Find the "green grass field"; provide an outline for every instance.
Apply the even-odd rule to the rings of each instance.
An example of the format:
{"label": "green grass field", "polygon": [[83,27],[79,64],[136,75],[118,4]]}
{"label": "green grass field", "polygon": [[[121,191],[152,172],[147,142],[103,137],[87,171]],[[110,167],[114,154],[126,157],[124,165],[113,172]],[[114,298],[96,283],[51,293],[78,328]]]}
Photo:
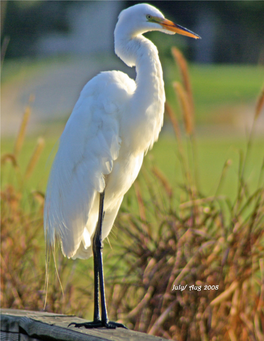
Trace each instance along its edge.
{"label": "green grass field", "polygon": [[[235,138],[223,136],[214,138],[210,137],[200,137],[196,139],[196,167],[194,164],[190,144],[187,138],[184,145],[187,152],[188,151],[190,167],[196,170],[199,189],[203,195],[208,196],[214,195],[218,186],[221,175],[224,165],[227,160],[232,160],[219,193],[234,199],[238,185],[237,180],[240,153],[245,154],[246,148],[246,138],[236,137]],[[160,168],[170,183],[174,186],[176,190],[183,181],[181,161],[179,159],[177,143],[173,135],[169,134],[162,134],[159,140],[145,158],[144,165],[148,170],[154,165]],[[45,192],[46,185],[53,157],[56,150],[56,139],[50,138],[45,141],[45,145],[44,149],[28,183],[24,184],[28,191],[37,190]],[[253,189],[257,186],[262,162],[264,155],[264,138],[260,137],[256,137],[252,142],[245,171],[245,175]],[[32,138],[28,138],[25,143],[19,157],[21,178],[24,173],[36,144],[36,139]],[[11,166],[7,164],[3,167],[9,167],[11,171],[3,172],[2,185],[9,182],[14,171]],[[11,151],[13,147],[14,141],[10,140],[4,140],[2,144],[2,153],[6,153]]]}
{"label": "green grass field", "polygon": [[[191,79],[196,113],[196,123],[201,124],[215,123],[217,124],[221,123],[230,124],[232,121],[233,112],[235,107],[241,108],[246,105],[249,105],[255,102],[264,81],[264,66],[246,65],[195,65],[190,65],[189,71]],[[173,89],[171,85],[173,81],[180,80],[179,70],[169,60],[164,65],[164,70],[167,98],[168,102],[179,112],[177,101]]]}
{"label": "green grass field", "polygon": [[[206,196],[210,196],[215,194],[224,165],[227,160],[231,160],[231,164],[229,168],[222,188],[219,194],[224,194],[233,198],[237,188],[236,182],[238,171],[240,150],[245,154],[246,146],[246,140],[242,138],[223,137],[211,138],[197,138],[196,145],[196,166],[190,160],[191,169],[197,168],[198,185],[201,192]],[[167,176],[170,183],[178,183],[182,181],[181,172],[181,166],[180,161],[177,155],[177,145],[174,138],[169,136],[164,136],[154,147],[149,156],[154,158],[152,162],[155,162]],[[257,185],[258,178],[264,155],[264,138],[256,138],[252,145],[250,152],[246,171],[246,175],[253,186]],[[189,143],[186,140],[186,148],[191,155]]]}

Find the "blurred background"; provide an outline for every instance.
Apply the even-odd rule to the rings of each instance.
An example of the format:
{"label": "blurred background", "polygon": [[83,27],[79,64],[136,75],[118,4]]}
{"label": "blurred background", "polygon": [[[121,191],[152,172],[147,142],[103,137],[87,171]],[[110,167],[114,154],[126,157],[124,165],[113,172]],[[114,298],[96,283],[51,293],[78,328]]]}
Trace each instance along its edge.
{"label": "blurred background", "polygon": [[[9,152],[20,125],[26,107],[30,101],[31,115],[27,129],[28,138],[22,159],[22,165],[28,157],[27,151],[34,143],[36,136],[44,137],[46,145],[45,151],[39,164],[39,173],[32,185],[44,190],[48,173],[47,168],[43,173],[43,168],[53,146],[58,139],[84,85],[100,71],[119,69],[135,78],[135,70],[128,67],[114,54],[114,39],[113,34],[119,11],[137,2],[131,1],[1,1],[1,51],[2,57],[1,112],[2,152]],[[247,136],[253,121],[254,109],[264,81],[264,45],[263,24],[264,2],[257,1],[149,1],[157,7],[170,19],[192,30],[201,36],[203,40],[197,40],[177,35],[172,36],[154,32],[146,34],[158,48],[164,73],[167,101],[175,112],[182,132],[184,129],[184,121],[172,83],[181,79],[180,73],[171,53],[172,46],[177,46],[188,61],[195,106],[195,133],[199,138],[199,159],[201,166],[201,184],[205,191],[211,191],[221,171],[222,165],[238,146],[244,145],[243,139]],[[170,146],[174,138],[168,118],[165,115],[165,123],[162,131],[160,144],[156,144],[150,154],[170,179],[174,178],[179,166],[175,160],[175,151]],[[257,161],[262,159],[264,127],[264,115],[260,115],[253,131],[257,139],[252,152]],[[227,191],[234,185],[231,178]],[[210,171],[208,177],[208,167],[216,167]],[[171,167],[172,162],[177,165]],[[41,175],[41,180],[37,179]]]}
{"label": "blurred background", "polygon": [[[119,12],[123,9],[137,2],[131,1],[36,1],[1,1],[2,84],[2,135],[6,136],[14,133],[30,96],[35,96],[32,105],[33,113],[29,128],[31,132],[45,133],[47,124],[66,120],[72,109],[84,84],[97,73],[104,70],[120,69],[134,76],[134,71],[129,69],[114,55],[113,43],[113,33]],[[178,46],[192,66],[193,89],[197,108],[197,123],[211,123],[231,125],[243,130],[248,119],[248,111],[256,97],[263,82],[264,45],[263,24],[264,2],[257,1],[148,1],[162,10],[167,17],[199,34],[203,40],[197,41],[179,36],[167,36],[157,33],[147,34],[158,47],[163,67],[168,101],[175,105],[172,98],[171,82],[175,80],[177,70],[174,66],[170,50],[173,45]]]}

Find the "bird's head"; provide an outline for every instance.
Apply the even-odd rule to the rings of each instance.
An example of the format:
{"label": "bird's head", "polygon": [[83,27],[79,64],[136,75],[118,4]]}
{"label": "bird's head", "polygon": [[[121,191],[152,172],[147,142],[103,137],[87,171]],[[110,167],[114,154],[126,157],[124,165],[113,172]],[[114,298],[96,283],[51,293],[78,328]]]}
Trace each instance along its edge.
{"label": "bird's head", "polygon": [[131,37],[151,31],[160,31],[167,34],[173,34],[177,33],[183,35],[196,39],[200,39],[200,36],[189,30],[165,18],[163,14],[156,8],[148,4],[138,4],[128,8],[124,10],[120,13],[116,29],[122,29],[124,33],[131,36]]}

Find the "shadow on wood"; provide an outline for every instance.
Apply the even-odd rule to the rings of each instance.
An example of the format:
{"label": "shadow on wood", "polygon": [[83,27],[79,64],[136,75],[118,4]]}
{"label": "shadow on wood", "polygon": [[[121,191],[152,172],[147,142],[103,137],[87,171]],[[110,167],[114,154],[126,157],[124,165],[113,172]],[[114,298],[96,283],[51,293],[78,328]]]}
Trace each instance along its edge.
{"label": "shadow on wood", "polygon": [[85,320],[72,315],[62,315],[44,312],[39,312],[22,310],[8,309],[1,309],[1,340],[7,340],[16,341],[21,340],[26,341],[51,340],[62,341],[114,341],[140,341],[165,341],[166,339],[149,335],[142,333],[124,329],[123,328],[113,329],[100,328],[96,329],[88,329],[82,328],[76,329],[74,326],[68,327],[71,322],[76,322],[78,323],[85,322]]}

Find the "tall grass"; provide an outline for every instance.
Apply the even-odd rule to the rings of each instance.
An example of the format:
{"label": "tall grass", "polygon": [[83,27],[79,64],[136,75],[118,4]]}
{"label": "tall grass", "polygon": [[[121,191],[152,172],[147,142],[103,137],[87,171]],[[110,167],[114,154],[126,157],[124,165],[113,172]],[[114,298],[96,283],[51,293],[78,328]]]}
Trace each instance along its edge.
{"label": "tall grass", "polygon": [[[215,194],[210,197],[204,196],[199,184],[199,165],[197,161],[195,141],[195,113],[188,66],[180,52],[174,48],[172,52],[182,75],[181,81],[174,82],[173,87],[181,106],[185,131],[180,130],[177,117],[169,104],[166,105],[166,112],[172,124],[176,137],[175,150],[181,162],[182,181],[176,189],[156,166],[142,169],[143,177],[135,182],[134,189],[139,209],[138,214],[133,214],[124,205],[113,228],[118,230],[118,238],[110,238],[116,257],[112,262],[111,276],[107,277],[107,294],[110,319],[122,320],[130,328],[177,340],[232,340],[263,340],[264,332],[264,159],[261,169],[257,188],[253,192],[248,184],[245,174],[255,126],[264,105],[264,90],[260,95],[252,118],[253,122],[246,149],[240,153],[236,199],[232,201],[227,197],[219,194],[231,161],[226,159]],[[43,228],[43,207],[45,194],[38,191],[28,192],[26,184],[34,172],[38,158],[44,147],[44,141],[39,139],[23,174],[19,162],[19,156],[22,150],[30,109],[27,108],[12,152],[2,156],[2,176],[9,179],[1,192],[2,215],[1,256],[1,306],[8,308],[43,310],[45,298],[45,250]],[[55,269],[51,270],[46,307],[48,311],[84,315],[88,306],[92,304],[92,278],[82,278],[76,281],[79,275],[76,263],[65,259],[59,254],[57,264],[64,292],[62,293]],[[182,194],[180,201],[174,199],[179,188]],[[7,177],[11,166],[14,177]],[[187,139],[188,154],[183,146]]]}
{"label": "tall grass", "polygon": [[[173,84],[182,109],[186,137],[189,141],[191,151],[187,156],[182,147],[182,136],[176,116],[168,104],[166,108],[177,138],[177,152],[179,156],[185,180],[181,185],[185,194],[177,207],[173,198],[176,191],[161,173],[154,168],[144,175],[144,184],[150,194],[150,199],[145,200],[140,185],[136,182],[136,194],[140,211],[139,217],[124,211],[118,216],[117,225],[122,246],[112,272],[117,274],[112,280],[113,284],[110,295],[110,315],[125,322],[130,328],[177,340],[242,340],[264,340],[264,159],[261,168],[257,190],[252,191],[249,187],[244,172],[248,161],[254,128],[264,104],[264,96],[263,89],[258,99],[255,112],[252,116],[253,123],[246,150],[240,152],[240,161],[238,175],[238,185],[236,199],[232,202],[228,197],[218,194],[232,160],[226,160],[215,195],[211,197],[204,197],[197,181],[197,169],[193,170],[191,165],[195,164],[196,152],[194,133],[194,109],[187,65],[179,51],[173,48],[172,52],[181,71],[182,81]],[[123,270],[117,272],[121,262]]]}
{"label": "tall grass", "polygon": [[1,248],[0,253],[1,265],[0,272],[1,284],[0,299],[2,308],[37,310],[43,310],[45,298],[47,297],[46,310],[55,312],[74,313],[82,314],[89,301],[89,295],[82,299],[78,299],[80,293],[71,281],[73,270],[61,254],[58,255],[57,266],[64,288],[62,293],[55,267],[50,269],[50,275],[51,279],[46,296],[45,269],[45,250],[43,228],[43,210],[45,194],[37,190],[28,191],[27,183],[34,172],[45,143],[44,139],[40,138],[36,141],[36,146],[32,153],[24,173],[19,165],[19,156],[22,151],[31,110],[29,104],[25,110],[19,131],[12,151],[1,156],[2,176],[6,184],[1,191]]}

